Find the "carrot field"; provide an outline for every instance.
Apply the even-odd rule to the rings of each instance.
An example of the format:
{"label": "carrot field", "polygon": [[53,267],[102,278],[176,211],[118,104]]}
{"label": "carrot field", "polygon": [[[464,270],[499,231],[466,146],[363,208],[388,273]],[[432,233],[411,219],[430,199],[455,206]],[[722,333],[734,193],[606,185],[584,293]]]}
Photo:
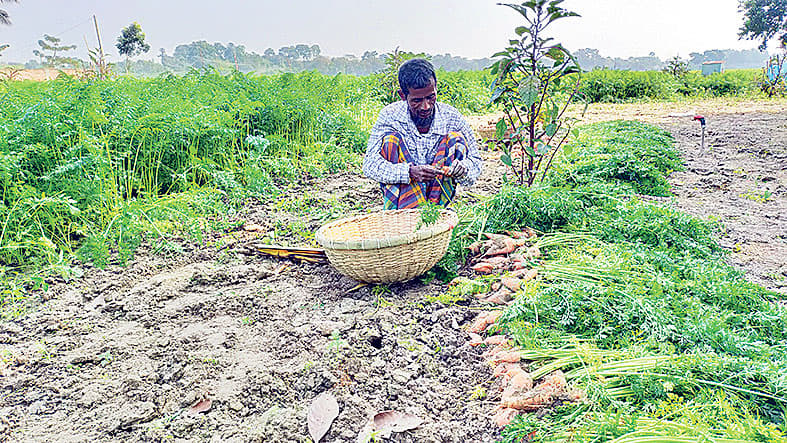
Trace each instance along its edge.
{"label": "carrot field", "polygon": [[[313,399],[327,392],[338,401],[339,410],[322,441],[685,442],[784,442],[787,398],[787,238],[787,147],[787,100],[761,95],[753,71],[677,82],[659,74],[591,72],[584,86],[597,93],[584,116],[575,104],[579,127],[542,181],[528,188],[514,183],[491,139],[502,110],[489,104],[489,72],[438,72],[438,97],[468,115],[483,148],[484,174],[474,187],[461,190],[454,208],[460,217],[445,257],[425,275],[402,284],[360,285],[326,264],[260,255],[260,245],[318,247],[313,232],[331,220],[381,209],[379,185],[362,176],[360,167],[372,123],[391,96],[380,76],[326,76],[313,72],[262,76],[206,70],[144,79],[85,80],[64,76],[47,82],[1,81],[0,89],[0,183],[2,190],[0,245],[0,441],[152,441],[175,440],[311,441],[307,424]],[[383,411],[399,411],[417,425],[386,435],[366,432],[371,418]],[[700,125],[685,116],[696,112],[708,118],[706,145],[700,145]]]}

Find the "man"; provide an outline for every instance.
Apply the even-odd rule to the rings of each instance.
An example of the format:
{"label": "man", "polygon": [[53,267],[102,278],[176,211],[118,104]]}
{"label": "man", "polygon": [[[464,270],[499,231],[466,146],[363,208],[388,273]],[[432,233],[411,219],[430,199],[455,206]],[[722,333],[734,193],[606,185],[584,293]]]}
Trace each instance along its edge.
{"label": "man", "polygon": [[400,209],[415,208],[429,201],[444,207],[450,205],[454,199],[457,183],[469,187],[480,177],[482,163],[473,131],[455,107],[436,101],[436,74],[431,63],[423,59],[411,59],[400,67],[398,74],[401,101],[385,106],[371,132],[363,165],[363,171],[366,176],[380,183],[384,201],[384,209]]}

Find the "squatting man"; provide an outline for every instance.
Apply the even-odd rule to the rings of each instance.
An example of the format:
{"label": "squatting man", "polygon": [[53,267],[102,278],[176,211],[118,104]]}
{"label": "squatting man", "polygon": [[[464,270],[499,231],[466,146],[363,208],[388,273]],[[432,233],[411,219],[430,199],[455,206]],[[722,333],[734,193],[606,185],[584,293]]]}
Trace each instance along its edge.
{"label": "squatting man", "polygon": [[457,184],[469,187],[477,180],[481,173],[482,163],[473,131],[455,107],[437,101],[437,79],[432,63],[423,59],[412,59],[401,65],[398,74],[400,100],[383,108],[371,132],[363,165],[363,171],[366,176],[380,183],[384,202],[384,209],[409,209],[430,202],[446,207],[453,201]]}

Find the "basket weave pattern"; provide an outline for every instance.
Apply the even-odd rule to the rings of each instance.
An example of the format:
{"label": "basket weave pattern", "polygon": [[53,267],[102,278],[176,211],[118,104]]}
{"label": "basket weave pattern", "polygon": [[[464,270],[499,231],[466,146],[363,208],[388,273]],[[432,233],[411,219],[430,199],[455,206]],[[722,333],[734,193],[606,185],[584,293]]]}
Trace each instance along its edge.
{"label": "basket weave pattern", "polygon": [[315,234],[316,239],[325,250],[330,262],[339,272],[356,280],[371,283],[388,283],[408,280],[421,275],[437,263],[445,254],[451,238],[452,228],[457,224],[458,219],[455,213],[443,209],[437,223],[415,230],[421,216],[420,211],[416,209],[385,211],[338,220],[321,227]]}

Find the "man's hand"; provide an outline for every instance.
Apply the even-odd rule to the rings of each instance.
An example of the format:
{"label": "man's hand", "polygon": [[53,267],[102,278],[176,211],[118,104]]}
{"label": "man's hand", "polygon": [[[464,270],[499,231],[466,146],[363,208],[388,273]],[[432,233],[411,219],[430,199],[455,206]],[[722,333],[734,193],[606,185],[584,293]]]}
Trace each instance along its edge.
{"label": "man's hand", "polygon": [[458,161],[456,161],[450,165],[448,172],[447,170],[446,176],[458,179],[464,178],[467,174],[467,168]]}
{"label": "man's hand", "polygon": [[441,172],[440,170],[430,165],[410,165],[409,170],[409,175],[411,179],[416,182],[424,182],[432,180],[436,178]]}

